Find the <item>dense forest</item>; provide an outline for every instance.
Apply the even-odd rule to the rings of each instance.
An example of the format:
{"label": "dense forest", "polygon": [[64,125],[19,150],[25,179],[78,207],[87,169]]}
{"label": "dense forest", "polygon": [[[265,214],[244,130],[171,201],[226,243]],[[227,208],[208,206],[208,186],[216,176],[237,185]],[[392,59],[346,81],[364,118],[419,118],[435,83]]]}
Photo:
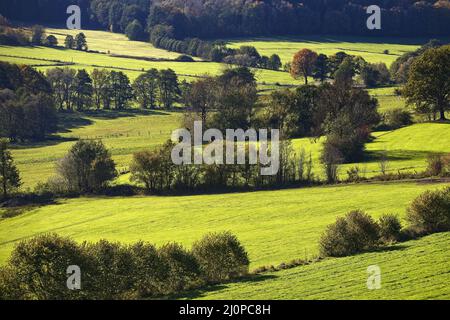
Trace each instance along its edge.
{"label": "dense forest", "polygon": [[[82,10],[82,27],[109,29],[115,32],[126,32],[127,28],[142,32],[142,37],[147,37],[154,27],[163,25],[171,28],[174,39],[197,38],[213,38],[238,36],[287,35],[314,34],[375,35],[408,36],[450,35],[450,1],[446,0],[369,0],[244,0],[12,0],[0,2],[0,13],[12,20],[45,24],[64,24],[67,18],[66,9],[69,5],[78,4]],[[382,30],[368,30],[366,26],[367,15],[366,7],[375,4],[382,8]]]}

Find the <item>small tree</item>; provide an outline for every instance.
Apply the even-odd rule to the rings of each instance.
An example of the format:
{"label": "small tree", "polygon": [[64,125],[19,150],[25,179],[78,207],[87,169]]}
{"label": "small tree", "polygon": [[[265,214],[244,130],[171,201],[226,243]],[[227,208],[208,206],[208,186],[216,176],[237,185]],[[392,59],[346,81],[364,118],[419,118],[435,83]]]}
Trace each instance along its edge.
{"label": "small tree", "polygon": [[45,43],[45,45],[52,47],[56,47],[58,45],[58,41],[56,37],[52,35],[50,35],[46,38]]}
{"label": "small tree", "polygon": [[76,35],[75,40],[75,49],[78,50],[87,51],[88,49],[88,47],[86,37],[84,34],[85,33],[80,33]]}
{"label": "small tree", "polygon": [[411,66],[407,83],[403,92],[408,104],[415,104],[417,112],[432,114],[438,112],[440,116],[440,120],[446,120],[446,111],[450,110],[450,46],[445,46],[428,50],[421,56],[414,61]]}
{"label": "small tree", "polygon": [[269,68],[273,70],[278,70],[282,67],[282,63],[280,57],[276,54],[274,54],[270,56],[268,63],[269,64]]}
{"label": "small tree", "polygon": [[371,217],[362,211],[357,210],[348,213],[345,217],[339,217],[334,224],[330,225],[322,236],[319,243],[321,255],[326,256],[339,257],[351,255],[375,248],[379,242],[379,226]]}
{"label": "small tree", "polygon": [[318,56],[316,53],[308,49],[302,49],[294,55],[290,70],[291,74],[294,78],[304,77],[305,81],[305,84],[308,84],[308,76],[311,76]]}
{"label": "small tree", "polygon": [[0,139],[0,183],[2,190],[2,198],[6,199],[11,191],[20,187],[21,183],[20,175],[18,170],[14,163],[12,156],[8,148],[8,140],[4,139]]}
{"label": "small tree", "polygon": [[141,24],[138,20],[134,19],[131,23],[129,23],[125,30],[125,33],[130,40],[138,40],[142,38],[143,32],[143,28]]}
{"label": "small tree", "polygon": [[69,49],[73,49],[75,46],[75,41],[73,36],[71,35],[67,35],[65,39],[64,46],[65,44],[65,48]]}
{"label": "small tree", "polygon": [[192,252],[199,263],[201,272],[208,282],[219,282],[234,278],[245,274],[248,272],[249,262],[248,254],[237,238],[229,232],[207,234],[199,241],[195,242],[192,247]]}
{"label": "small tree", "polygon": [[36,25],[32,27],[32,33],[31,40],[32,44],[39,45],[41,45],[42,44],[44,39],[45,39],[45,28],[39,25]]}
{"label": "small tree", "polygon": [[329,61],[327,56],[323,54],[319,54],[315,63],[312,76],[313,75],[314,79],[318,80],[322,83],[325,81],[330,71],[329,65]]}
{"label": "small tree", "polygon": [[117,174],[114,161],[111,158],[110,154],[101,141],[94,141],[80,140],[72,147],[68,153],[59,163],[57,169],[58,173],[65,183],[68,190],[83,193],[97,191],[104,187],[107,182],[115,178]]}
{"label": "small tree", "polygon": [[450,186],[442,190],[427,191],[422,194],[413,201],[408,209],[406,218],[412,228],[419,233],[429,233],[450,231]]}

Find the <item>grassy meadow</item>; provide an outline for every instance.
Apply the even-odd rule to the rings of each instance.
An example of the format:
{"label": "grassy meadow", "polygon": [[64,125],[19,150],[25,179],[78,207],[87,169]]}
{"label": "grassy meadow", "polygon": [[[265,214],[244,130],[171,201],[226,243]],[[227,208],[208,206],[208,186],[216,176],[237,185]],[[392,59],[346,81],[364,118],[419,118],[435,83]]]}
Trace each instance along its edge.
{"label": "grassy meadow", "polygon": [[[408,204],[423,191],[444,188],[448,183],[406,182],[348,184],[284,190],[184,196],[160,196],[106,197],[96,196],[56,200],[53,204],[25,208],[16,216],[0,219],[0,265],[4,264],[17,242],[40,234],[52,232],[71,237],[80,242],[105,239],[129,243],[142,240],[161,245],[175,240],[188,247],[206,233],[228,230],[237,235],[250,254],[251,268],[314,257],[318,254],[318,240],[325,227],[354,208],[365,210],[375,218],[387,213],[398,214],[403,220]],[[194,292],[188,298],[226,299],[450,299],[448,284],[450,265],[450,233],[443,233],[396,245],[384,251],[337,259],[329,259],[309,265],[255,277],[239,282],[209,288],[208,292]],[[157,147],[170,138],[172,131],[180,126],[182,111],[177,108],[171,111],[130,109],[125,111],[94,111],[79,113],[60,113],[59,131],[47,141],[12,145],[12,154],[21,174],[24,191],[46,180],[54,174],[56,164],[78,139],[101,139],[111,153],[121,175],[115,183],[129,183],[127,171],[134,152]],[[123,35],[108,32],[84,30],[90,49],[100,53],[89,53],[61,48],[0,46],[0,61],[31,65],[42,71],[63,64],[70,64],[70,68],[91,70],[101,68],[125,72],[132,80],[149,68],[174,69],[180,78],[190,81],[202,75],[219,75],[227,65],[197,60],[191,63],[173,61],[179,54],[155,48],[149,43],[130,41]],[[401,129],[373,133],[374,140],[367,143],[365,159],[361,163],[341,165],[339,175],[344,180],[348,169],[358,166],[362,176],[370,177],[380,173],[380,160],[386,154],[388,172],[419,172],[425,169],[429,154],[450,153],[450,125],[446,123],[418,123]],[[348,37],[285,37],[281,38],[228,39],[229,46],[253,45],[264,55],[279,54],[284,64],[300,49],[307,48],[329,55],[341,51],[360,56],[370,62],[383,62],[389,65],[400,55],[416,49],[429,39],[383,39]],[[294,80],[287,72],[255,69],[260,94],[266,94],[278,88],[301,84],[303,80]],[[314,176],[323,178],[323,169],[319,160],[323,140],[292,139],[293,152],[303,149],[312,155]],[[395,87],[369,89],[370,94],[378,99],[380,112],[405,107],[405,101],[394,93]],[[383,273],[383,289],[374,291],[366,289],[367,265],[379,264]],[[56,35],[61,46],[67,34],[75,35],[75,31],[48,28],[46,33]],[[140,57],[163,59],[168,61],[144,61]],[[8,210],[0,208],[0,216]]]}
{"label": "grassy meadow", "polygon": [[[243,45],[247,45],[254,46],[263,55],[269,56],[275,53],[279,55],[283,63],[291,61],[294,54],[301,49],[306,48],[315,51],[320,54],[332,55],[340,51],[343,51],[349,54],[363,57],[367,61],[371,63],[385,62],[388,66],[404,53],[415,50],[430,39],[384,38],[358,37],[334,36],[303,36],[301,37],[289,37],[237,39],[225,39],[226,43],[233,48],[237,48]],[[389,52],[384,53],[385,49]]]}
{"label": "grassy meadow", "polygon": [[[61,48],[33,47],[0,46],[0,61],[5,61],[9,63],[10,59],[15,59],[15,63],[24,64],[29,64],[30,59],[34,59],[32,65],[39,65],[38,69],[44,71],[60,62],[73,63],[72,68],[81,69],[85,69],[90,72],[95,68],[105,68],[118,71],[124,71],[133,81],[141,73],[151,68],[162,69],[172,68],[181,79],[191,80],[192,78],[207,75],[218,75],[228,66],[222,63],[206,62],[192,62],[188,63],[184,62],[168,61],[148,61],[130,58],[117,57],[106,54],[96,53],[91,53]],[[279,71],[255,69],[255,73],[258,83],[300,84],[301,80],[296,80],[291,77],[289,73]],[[48,62],[52,59],[53,65]],[[87,40],[89,44],[89,38]]]}
{"label": "grassy meadow", "polygon": [[[291,299],[295,300],[320,299],[345,300],[352,299],[375,300],[389,300],[450,299],[450,289],[448,285],[450,265],[450,232],[433,235],[417,240],[407,242],[392,246],[387,251],[367,253],[360,255],[336,259],[329,259],[309,265],[273,273],[269,273],[240,282],[232,284],[221,285],[211,288],[211,291],[198,291],[191,294],[189,298],[226,300],[233,299],[243,300],[247,299],[264,300]],[[367,269],[371,265],[378,265],[381,270],[381,290],[368,290],[366,284],[368,276]]]}
{"label": "grassy meadow", "polygon": [[[150,111],[131,110],[122,112],[105,111],[71,115],[67,114],[63,115],[59,132],[53,139],[40,143],[32,143],[13,146],[13,155],[21,173],[25,188],[34,186],[40,181],[44,181],[53,174],[56,162],[61,159],[73,144],[79,139],[101,139],[110,150],[119,170],[126,171],[135,152],[156,147],[169,139],[173,130],[179,128],[182,117],[182,112]],[[450,153],[450,125],[440,123],[422,123],[392,131],[378,132],[373,132],[374,140],[366,144],[366,157],[362,163],[342,165],[340,169],[340,177],[345,180],[347,169],[358,166],[362,174],[368,177],[380,174],[379,164],[383,154],[387,154],[388,164],[387,171],[395,173],[399,171],[406,172],[423,171],[426,167],[427,155],[435,153]],[[320,164],[320,155],[323,140],[315,141],[308,138],[292,139],[293,151],[299,153],[302,148],[312,155],[314,163],[313,173],[318,177],[323,178],[323,170]],[[118,182],[128,182],[127,176],[122,176]]]}
{"label": "grassy meadow", "polygon": [[259,192],[169,197],[85,197],[76,199],[60,200],[55,204],[33,209],[15,217],[0,220],[0,262],[4,264],[16,242],[43,233],[53,232],[72,237],[78,241],[94,241],[102,238],[130,243],[141,239],[160,245],[172,241],[176,241],[188,246],[208,232],[229,230],[236,234],[248,251],[251,261],[251,268],[269,264],[277,264],[299,258],[312,257],[318,253],[317,243],[321,233],[325,230],[326,226],[353,209],[363,209],[375,217],[388,213],[394,213],[403,217],[407,206],[414,198],[425,190],[442,188],[445,184],[411,183],[387,183],[385,184],[361,184]]}
{"label": "grassy meadow", "polygon": [[73,144],[79,139],[101,139],[106,146],[110,149],[119,171],[127,168],[134,152],[154,148],[170,138],[172,130],[179,127],[182,116],[181,112],[149,111],[136,110],[117,112],[113,111],[109,112],[105,111],[82,114],[63,114],[60,123],[60,130],[53,140],[48,140],[44,142],[18,145],[13,146],[13,155],[21,173],[25,188],[34,186],[40,181],[44,181],[53,174],[56,162],[63,157]]}

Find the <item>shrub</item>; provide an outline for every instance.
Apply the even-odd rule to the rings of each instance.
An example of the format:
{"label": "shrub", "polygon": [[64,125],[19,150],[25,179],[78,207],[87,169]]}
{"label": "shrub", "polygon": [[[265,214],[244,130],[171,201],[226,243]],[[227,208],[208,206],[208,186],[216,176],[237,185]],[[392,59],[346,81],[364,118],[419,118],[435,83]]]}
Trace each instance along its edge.
{"label": "shrub", "polygon": [[319,243],[321,255],[324,256],[340,257],[354,254],[375,248],[378,244],[379,236],[379,227],[375,221],[368,215],[361,211],[352,211],[342,218],[338,218],[334,224],[330,225],[322,236]]}
{"label": "shrub", "polygon": [[387,126],[391,129],[397,129],[406,126],[411,125],[413,122],[411,114],[409,111],[400,109],[394,109],[389,111],[384,114],[384,121]]}
{"label": "shrub", "polygon": [[83,249],[92,266],[92,272],[94,276],[91,282],[92,287],[91,290],[96,299],[123,299],[132,297],[132,291],[134,287],[134,274],[135,272],[133,256],[126,246],[119,243],[115,243],[105,240],[101,240],[93,244],[83,243]]}
{"label": "shrub", "polygon": [[[9,267],[13,269],[15,274],[15,279],[10,277],[8,283],[20,283],[22,291],[21,299],[38,299],[42,300],[67,299],[74,299],[85,298],[86,290],[82,290],[72,291],[67,289],[67,268],[71,265],[78,265],[83,270],[84,274],[88,275],[88,264],[79,247],[74,241],[54,234],[49,234],[36,237],[32,239],[20,242],[13,252],[9,262]],[[83,283],[90,284],[89,280],[85,279]]]}
{"label": "shrub", "polygon": [[191,56],[187,55],[182,55],[178,56],[175,60],[181,62],[195,62],[195,61]]}
{"label": "shrub", "polygon": [[407,211],[407,221],[410,223],[410,227],[414,229],[418,232],[427,234],[437,232],[450,231],[450,187],[448,187],[443,190],[431,191],[427,191],[422,194],[413,201]]}
{"label": "shrub", "polygon": [[111,157],[110,153],[106,148],[101,141],[80,140],[70,149],[68,153],[58,164],[57,170],[60,177],[68,190],[83,193],[98,191],[105,187],[106,183],[116,177],[117,173],[115,169],[115,164]]}
{"label": "shrub", "polygon": [[221,233],[210,233],[194,244],[191,251],[199,263],[202,274],[207,282],[215,283],[224,281],[244,275],[248,273],[249,265],[249,260],[248,255],[244,248],[236,237],[229,232],[225,232]]}
{"label": "shrub", "polygon": [[198,280],[200,273],[198,262],[192,254],[187,251],[180,245],[176,243],[170,243],[165,245],[158,250],[158,253],[164,264],[164,266],[168,273],[164,282],[164,286],[162,289],[163,294],[174,294],[192,288],[196,285],[199,285]]}
{"label": "shrub", "polygon": [[12,267],[8,266],[3,266],[5,267],[0,267],[0,300],[18,300],[22,299],[25,295],[22,284],[20,283],[15,271]]}
{"label": "shrub", "polygon": [[445,161],[443,156],[438,154],[432,154],[427,157],[427,173],[432,176],[439,176],[443,174],[444,173],[445,165]]}
{"label": "shrub", "polygon": [[382,241],[386,242],[390,242],[399,241],[400,239],[402,226],[398,216],[391,214],[386,214],[382,216],[381,216],[378,223],[380,228],[380,237]]}
{"label": "shrub", "polygon": [[129,248],[133,256],[134,266],[134,286],[133,290],[136,297],[155,297],[161,295],[163,292],[164,282],[168,275],[168,271],[155,246],[143,242],[139,242],[132,245]]}

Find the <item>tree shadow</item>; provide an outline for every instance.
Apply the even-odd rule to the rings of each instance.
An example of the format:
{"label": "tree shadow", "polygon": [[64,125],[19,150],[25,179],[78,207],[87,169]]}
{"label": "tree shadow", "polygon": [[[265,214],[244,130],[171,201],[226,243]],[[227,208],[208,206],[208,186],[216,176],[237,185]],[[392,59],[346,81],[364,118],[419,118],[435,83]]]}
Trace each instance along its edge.
{"label": "tree shadow", "polygon": [[387,151],[382,150],[366,151],[362,160],[364,162],[378,162],[382,160],[392,161],[405,160],[412,160],[420,158],[426,158],[431,155],[438,155],[443,153],[438,152],[415,150],[399,150],[385,150]]}
{"label": "tree shadow", "polygon": [[250,275],[244,278],[243,278],[225,283],[213,285],[206,286],[201,288],[195,289],[191,291],[179,294],[180,295],[171,296],[170,299],[186,299],[190,300],[199,298],[204,297],[209,293],[219,291],[227,288],[227,285],[231,284],[246,283],[254,283],[279,278],[273,274],[269,275],[261,274],[255,275]]}

